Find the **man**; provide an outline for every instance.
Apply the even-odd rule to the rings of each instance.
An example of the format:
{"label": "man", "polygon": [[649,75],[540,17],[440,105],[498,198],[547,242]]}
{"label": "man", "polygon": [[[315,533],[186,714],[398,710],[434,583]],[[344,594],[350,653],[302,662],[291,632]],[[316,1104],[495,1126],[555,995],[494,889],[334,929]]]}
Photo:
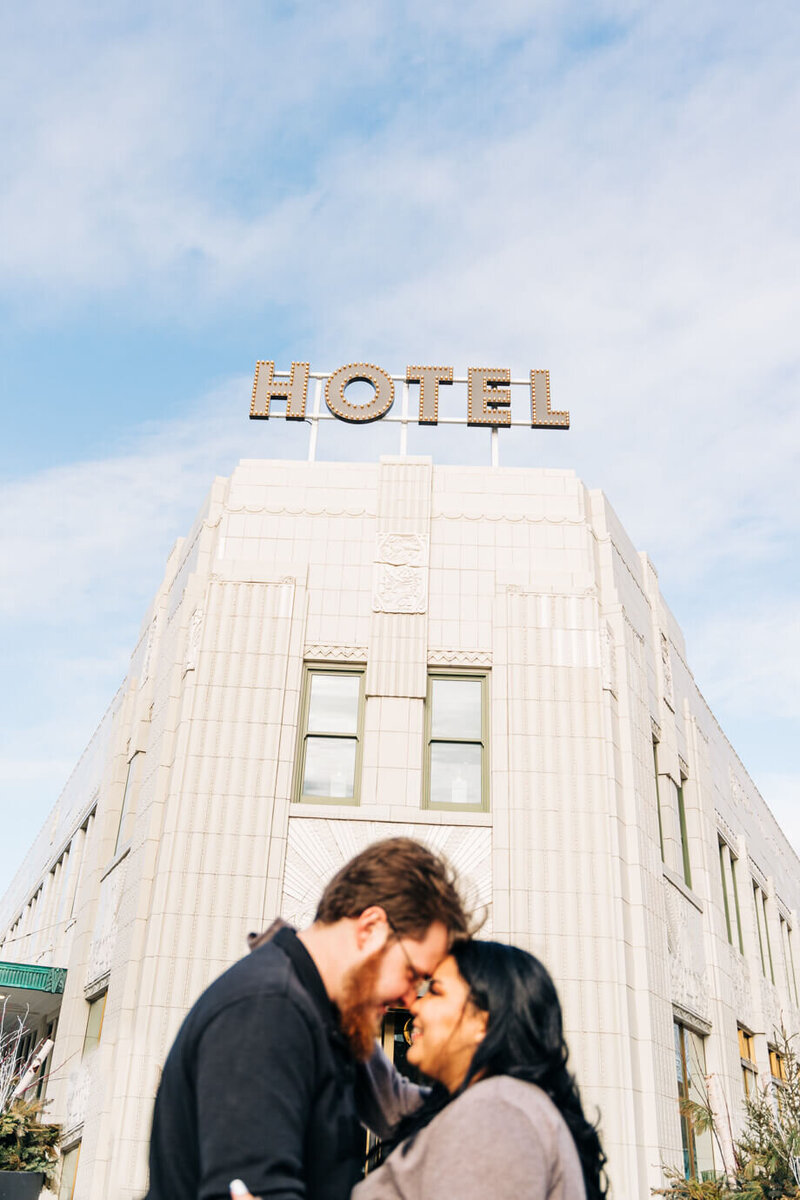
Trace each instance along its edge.
{"label": "man", "polygon": [[244,1179],[253,1194],[271,1200],[347,1200],[360,1175],[366,1146],[362,1121],[381,1134],[418,1102],[418,1091],[400,1079],[376,1047],[375,1036],[387,1006],[407,1006],[446,953],[453,936],[466,933],[467,921],[449,869],[442,860],[411,839],[397,838],[376,843],[348,862],[325,888],[312,927],[298,933],[285,925],[257,940],[252,953],[217,979],[189,1011],[166,1061],[155,1105],[150,1153],[150,1189],[145,1200],[229,1200],[228,1184],[235,1178]]}

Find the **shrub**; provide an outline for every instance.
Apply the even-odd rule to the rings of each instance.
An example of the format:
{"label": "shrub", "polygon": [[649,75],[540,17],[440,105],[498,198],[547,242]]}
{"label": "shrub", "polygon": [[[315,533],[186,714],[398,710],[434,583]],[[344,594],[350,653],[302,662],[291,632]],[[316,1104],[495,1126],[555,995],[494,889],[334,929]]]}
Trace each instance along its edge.
{"label": "shrub", "polygon": [[44,1106],[40,1100],[28,1101],[16,1099],[0,1115],[0,1170],[11,1171],[42,1172],[48,1185],[54,1182],[58,1159],[58,1145],[60,1134],[60,1125],[43,1123],[39,1120]]}

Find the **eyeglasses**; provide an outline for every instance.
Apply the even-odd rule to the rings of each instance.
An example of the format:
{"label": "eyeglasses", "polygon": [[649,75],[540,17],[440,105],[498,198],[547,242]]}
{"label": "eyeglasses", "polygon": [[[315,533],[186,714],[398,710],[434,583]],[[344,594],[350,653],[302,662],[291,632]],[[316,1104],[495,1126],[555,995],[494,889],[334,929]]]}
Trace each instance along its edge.
{"label": "eyeglasses", "polygon": [[412,986],[416,988],[416,995],[418,1000],[428,994],[431,984],[431,978],[429,973],[419,970],[414,964],[406,948],[402,939],[387,914],[386,919],[393,936],[400,946],[406,961]]}

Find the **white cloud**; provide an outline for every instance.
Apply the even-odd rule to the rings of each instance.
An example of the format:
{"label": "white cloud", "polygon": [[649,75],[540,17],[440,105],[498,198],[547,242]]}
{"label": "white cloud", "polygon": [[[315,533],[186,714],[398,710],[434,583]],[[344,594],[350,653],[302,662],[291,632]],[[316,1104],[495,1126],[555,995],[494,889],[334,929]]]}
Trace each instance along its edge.
{"label": "white cloud", "polygon": [[795,599],[761,596],[754,602],[706,612],[705,619],[697,622],[692,656],[695,673],[726,711],[737,718],[749,714],[759,714],[761,719],[778,718],[782,721],[800,721],[800,688],[798,684],[798,665],[800,661],[800,613]]}
{"label": "white cloud", "polygon": [[52,625],[128,611],[132,599],[139,605],[154,592],[170,545],[185,531],[218,469],[229,469],[246,446],[248,380],[236,380],[198,402],[189,416],[132,430],[128,449],[104,460],[72,463],[0,485],[0,504],[7,516],[0,538],[0,555],[14,566],[0,582],[0,611],[7,619],[35,619]]}

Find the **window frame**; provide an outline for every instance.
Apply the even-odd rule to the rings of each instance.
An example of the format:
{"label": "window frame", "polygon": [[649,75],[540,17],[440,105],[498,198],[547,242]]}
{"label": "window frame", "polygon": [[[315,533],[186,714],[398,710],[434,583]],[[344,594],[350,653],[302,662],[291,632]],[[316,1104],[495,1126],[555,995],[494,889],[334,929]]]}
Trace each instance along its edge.
{"label": "window frame", "polygon": [[758,1077],[758,1068],[755,1053],[755,1035],[741,1025],[737,1027],[742,1075],[745,1098],[749,1099],[756,1093]]}
{"label": "window frame", "polygon": [[[76,1185],[77,1175],[80,1160],[81,1140],[74,1145],[62,1152],[62,1163],[59,1183],[58,1200],[73,1200]],[[68,1162],[71,1168],[71,1178],[64,1173]]]}
{"label": "window frame", "polygon": [[688,778],[681,773],[680,784],[676,785],[676,799],[684,881],[688,888],[692,889],[692,877],[686,809],[684,791],[684,786]]}
{"label": "window frame", "polygon": [[768,1045],[771,1082],[780,1088],[786,1087],[787,1082],[785,1063],[785,1056],[776,1046]]}
{"label": "window frame", "polygon": [[722,838],[718,838],[718,848],[720,872],[727,937],[729,944],[733,946],[733,931],[727,885],[726,874],[725,854],[726,844]]}
{"label": "window frame", "polygon": [[[691,1093],[697,1072],[706,1077],[706,1035],[699,1033],[677,1016],[673,1014],[673,1036],[676,1054],[676,1065],[680,1063],[680,1074],[676,1080],[678,1087],[678,1108],[686,1179],[705,1180],[708,1176],[707,1172],[698,1170],[698,1138],[707,1138],[713,1172],[716,1168],[713,1141],[710,1131],[697,1131],[689,1114],[682,1110],[685,1103],[694,1099]],[[697,1039],[702,1060],[692,1065],[691,1058],[692,1039]]]}
{"label": "window frame", "polygon": [[[91,1054],[99,1045],[102,1037],[108,993],[107,987],[106,989],[88,1001],[88,1010],[81,1055],[81,1059],[85,1058],[87,1054]],[[89,1045],[89,1028],[95,1005],[102,1005],[100,1012],[99,1024],[96,1034]]]}
{"label": "window frame", "polygon": [[[744,942],[736,876],[736,865],[737,859],[726,839],[718,832],[718,839],[720,874],[726,923],[726,930],[729,944],[734,948],[738,945],[739,954],[744,955]],[[729,893],[729,883],[732,894],[732,905]],[[734,916],[736,939],[734,941]]]}
{"label": "window frame", "polygon": [[780,932],[787,985],[787,993],[790,1003],[793,1001],[796,1007],[798,1006],[798,993],[796,977],[794,967],[794,959],[792,945],[792,927],[788,919],[779,912]]}
{"label": "window frame", "polygon": [[[424,721],[424,736],[422,794],[422,810],[442,812],[490,812],[489,717],[489,670],[428,668],[427,675]],[[479,805],[470,804],[460,805],[431,801],[431,747],[433,743],[448,744],[481,745],[481,801]],[[474,738],[432,737],[433,693],[433,682],[438,679],[459,680],[481,683],[481,732],[480,743]]]}
{"label": "window frame", "polygon": [[[753,896],[756,920],[756,925],[763,976],[775,985],[774,965],[768,926],[767,897],[757,880],[753,879]],[[764,948],[765,942],[767,953],[765,957]],[[762,917],[764,927],[762,936]],[[769,973],[767,969],[767,962],[769,966]]]}
{"label": "window frame", "polygon": [[655,784],[659,839],[661,859],[662,863],[666,863],[665,844],[664,837],[660,782],[659,781],[658,752],[659,741],[654,736],[652,739],[652,748]]}
{"label": "window frame", "polygon": [[[297,742],[295,756],[295,774],[292,792],[292,803],[355,807],[360,806],[366,695],[365,697],[366,666],[340,665],[328,663],[320,664],[309,662],[304,664],[304,670],[297,730]],[[302,791],[305,769],[307,737],[314,736],[353,740],[353,734],[309,732],[308,727],[312,682],[314,675],[359,677],[359,691],[356,720],[356,749],[352,797],[305,796]]]}

